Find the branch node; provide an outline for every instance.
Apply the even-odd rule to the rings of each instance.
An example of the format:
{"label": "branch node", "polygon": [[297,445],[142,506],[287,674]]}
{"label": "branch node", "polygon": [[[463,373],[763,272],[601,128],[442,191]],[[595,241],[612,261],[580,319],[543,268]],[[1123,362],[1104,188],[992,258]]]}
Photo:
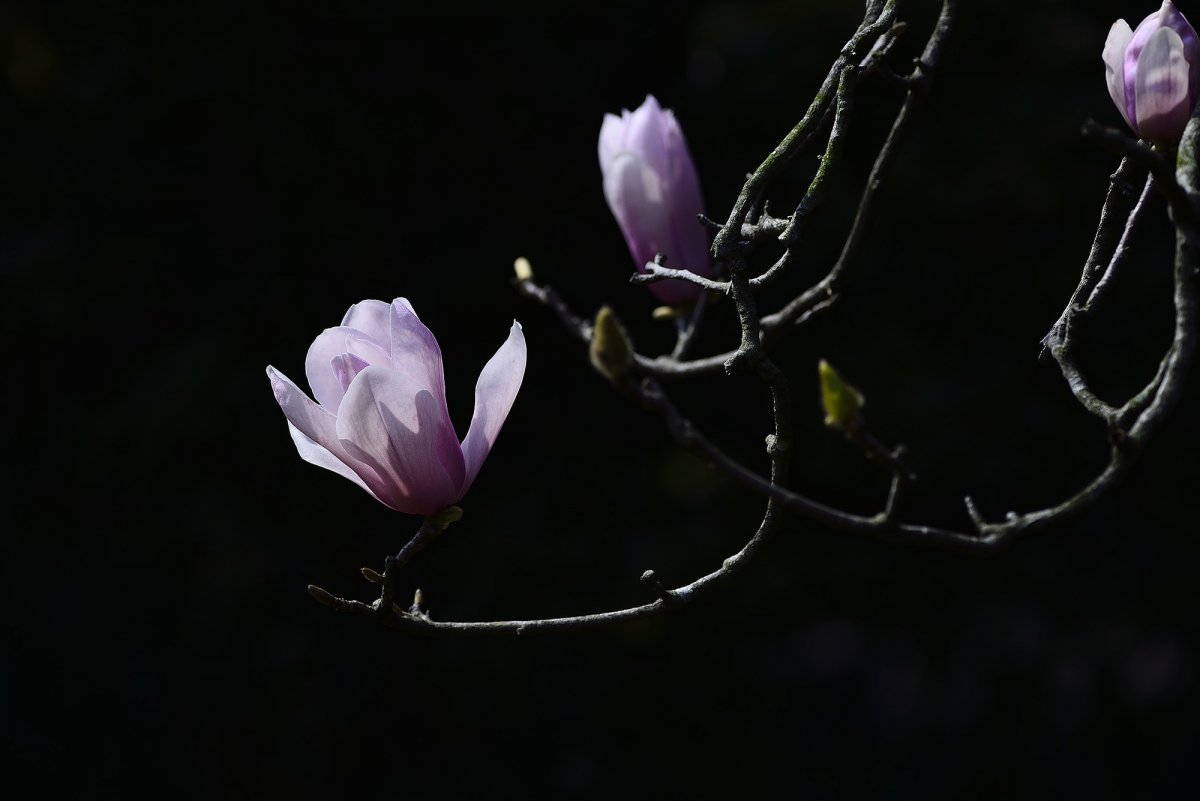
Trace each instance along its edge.
{"label": "branch node", "polygon": [[1129,443],[1128,432],[1120,426],[1114,423],[1110,428],[1108,434],[1109,440],[1112,446],[1118,449],[1124,449]]}
{"label": "branch node", "polygon": [[791,449],[790,441],[773,434],[768,434],[765,439],[766,443],[766,450],[768,455],[773,457],[785,454]]}
{"label": "branch node", "polygon": [[665,605],[674,603],[677,599],[672,594],[660,581],[653,570],[646,570],[640,577],[640,582],[652,589],[659,600]]}
{"label": "branch node", "polygon": [[729,359],[724,362],[723,366],[727,375],[733,375],[739,369],[743,367],[749,355],[743,350],[739,350],[732,355]]}

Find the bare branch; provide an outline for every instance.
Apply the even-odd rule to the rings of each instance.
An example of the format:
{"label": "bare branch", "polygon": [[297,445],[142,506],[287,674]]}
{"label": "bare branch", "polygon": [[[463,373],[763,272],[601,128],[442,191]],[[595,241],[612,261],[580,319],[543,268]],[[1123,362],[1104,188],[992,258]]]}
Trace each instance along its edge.
{"label": "bare branch", "polygon": [[[387,560],[383,575],[364,568],[363,575],[383,590],[374,604],[338,598],[315,585],[308,588],[316,600],[337,610],[363,614],[399,630],[430,635],[517,634],[579,630],[650,617],[684,605],[725,582],[745,566],[777,530],[785,510],[836,530],[900,541],[978,551],[989,550],[1080,514],[1121,480],[1180,395],[1195,352],[1200,231],[1199,117],[1188,125],[1173,172],[1165,152],[1090,122],[1084,133],[1125,157],[1112,177],[1090,252],[1069,303],[1043,342],[1082,407],[1108,424],[1109,459],[1098,475],[1059,504],[1024,513],[1008,512],[1002,522],[989,522],[969,497],[964,503],[974,531],[958,531],[900,521],[905,492],[916,479],[899,447],[891,449],[867,430],[856,413],[854,425],[841,426],[850,441],[892,475],[880,513],[866,516],[831,507],[787,488],[795,432],[790,384],[767,352],[767,344],[836,302],[842,276],[855,259],[886,171],[892,163],[941,55],[956,8],[956,0],[945,0],[936,26],[909,76],[893,75],[884,59],[904,24],[894,22],[895,0],[868,0],[863,22],[841,52],[803,118],[749,177],[723,225],[701,218],[700,222],[718,229],[711,253],[729,280],[720,282],[685,270],[667,268],[659,257],[631,281],[641,285],[674,278],[732,298],[741,331],[737,348],[723,354],[688,360],[685,355],[703,316],[705,294],[691,315],[676,318],[680,333],[671,356],[650,358],[630,352],[621,359],[620,385],[625,394],[661,416],[673,439],[738,483],[768,498],[756,532],[715,570],[672,590],[648,569],[640,582],[654,592],[654,602],[610,611],[559,618],[476,622],[434,621],[425,610],[420,590],[408,610],[395,603],[397,576],[406,563],[445,528],[431,517],[398,555]],[[1118,408],[1094,394],[1073,360],[1073,323],[1104,296],[1123,260],[1153,189],[1166,197],[1176,232],[1173,294],[1175,325],[1172,341],[1150,382]],[[904,87],[908,92],[876,157],[842,248],[826,275],[773,314],[761,315],[755,291],[767,286],[789,267],[803,222],[818,204],[839,160],[857,81],[868,70]],[[770,394],[773,428],[766,438],[767,476],[733,459],[680,412],[656,379],[716,371],[751,370]],[[831,122],[829,138],[819,167],[795,212],[787,220],[771,216],[764,194],[783,168]],[[516,284],[520,293],[551,308],[571,334],[587,344],[599,337],[591,323],[575,315],[552,289],[535,284],[527,263]],[[755,245],[773,238],[783,243],[784,253],[761,275],[751,276],[746,256]],[[1139,195],[1132,183],[1148,173]]]}
{"label": "bare branch", "polygon": [[1129,249],[1131,240],[1137,224],[1142,217],[1150,197],[1155,187],[1154,175],[1148,175],[1140,195],[1128,217],[1125,228],[1110,258],[1103,274],[1090,293],[1087,299],[1074,315],[1078,318],[1090,313],[1107,291],[1116,273],[1124,261]]}
{"label": "bare branch", "polygon": [[673,269],[662,266],[665,261],[663,255],[659,254],[654,262],[648,262],[645,266],[646,273],[634,273],[630,278],[630,282],[636,285],[650,284],[669,279],[683,280],[699,286],[708,291],[723,294],[728,292],[729,286],[727,282],[714,281],[686,269]]}

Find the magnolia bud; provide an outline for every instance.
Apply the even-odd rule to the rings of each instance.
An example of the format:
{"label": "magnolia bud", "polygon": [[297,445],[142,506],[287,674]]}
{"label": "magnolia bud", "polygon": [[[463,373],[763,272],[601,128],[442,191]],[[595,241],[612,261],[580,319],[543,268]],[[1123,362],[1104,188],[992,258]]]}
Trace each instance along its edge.
{"label": "magnolia bud", "polygon": [[658,320],[665,319],[674,319],[679,316],[679,312],[675,307],[669,306],[658,306],[652,310],[652,319]]}
{"label": "magnolia bud", "polygon": [[819,378],[823,406],[826,414],[825,423],[828,427],[836,429],[848,434],[853,433],[861,424],[861,409],[865,403],[864,397],[856,388],[845,382],[833,367],[824,360],[820,360],[818,367]]}
{"label": "magnolia bud", "polygon": [[1110,30],[1102,53],[1110,96],[1133,131],[1140,138],[1158,141],[1174,141],[1180,139],[1200,93],[1200,38],[1194,28],[1169,0],[1164,0],[1160,10],[1146,17],[1134,31],[1123,19],[1117,21]]}
{"label": "magnolia bud", "polygon": [[[598,155],[606,200],[624,236],[638,271],[645,272],[644,265],[663,253],[673,265],[703,275],[711,275],[708,233],[696,220],[703,210],[698,174],[679,124],[672,111],[663,109],[652,95],[634,111],[623,110],[620,116],[607,114],[603,120],[598,143]],[[651,290],[664,304],[677,305],[695,301],[703,291],[696,285],[676,278],[649,284]]]}
{"label": "magnolia bud", "polygon": [[619,384],[625,380],[633,360],[633,347],[628,335],[610,307],[604,306],[597,312],[589,353],[591,361],[595,368],[613,382]]}
{"label": "magnolia bud", "polygon": [[533,273],[530,261],[524,257],[519,257],[514,262],[513,266],[515,274],[517,280],[523,282],[533,280]]}

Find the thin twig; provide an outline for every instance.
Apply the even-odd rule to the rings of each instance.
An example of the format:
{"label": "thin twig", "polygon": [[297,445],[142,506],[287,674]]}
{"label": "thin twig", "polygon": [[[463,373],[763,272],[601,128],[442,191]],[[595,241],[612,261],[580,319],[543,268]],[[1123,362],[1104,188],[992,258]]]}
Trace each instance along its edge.
{"label": "thin twig", "polygon": [[676,317],[678,324],[677,340],[671,354],[671,359],[680,360],[687,357],[701,327],[709,302],[707,294],[701,294],[692,308],[682,312]]}
{"label": "thin twig", "polygon": [[764,189],[809,141],[819,128],[829,105],[834,101],[834,89],[845,66],[862,60],[866,43],[875,41],[892,23],[895,11],[895,0],[887,0],[874,19],[866,18],[835,61],[803,118],[783,139],[748,178],[731,211],[726,223],[716,237],[712,249],[715,263],[728,262],[733,259],[738,248],[738,235],[752,208],[760,203]]}
{"label": "thin twig", "polygon": [[631,274],[630,283],[637,285],[651,284],[670,279],[687,281],[708,291],[723,294],[727,292],[729,287],[727,282],[715,281],[685,269],[674,269],[663,266],[659,261],[649,262],[645,265],[645,272]]}
{"label": "thin twig", "polygon": [[1086,301],[1076,312],[1076,318],[1081,317],[1091,312],[1110,287],[1113,279],[1128,253],[1133,233],[1147,205],[1155,185],[1154,175],[1148,175],[1140,195],[1128,217],[1125,228],[1110,258],[1103,274],[1090,293]]}

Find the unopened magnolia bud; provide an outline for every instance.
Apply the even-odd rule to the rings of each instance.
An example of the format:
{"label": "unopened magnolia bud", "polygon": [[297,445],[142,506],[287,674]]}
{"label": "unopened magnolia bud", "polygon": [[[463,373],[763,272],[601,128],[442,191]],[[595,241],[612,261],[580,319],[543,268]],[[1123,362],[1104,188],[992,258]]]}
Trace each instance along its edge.
{"label": "unopened magnolia bud", "polygon": [[1123,18],[1112,25],[1102,53],[1110,95],[1132,130],[1141,138],[1159,141],[1175,141],[1180,138],[1200,95],[1200,35],[1169,0],[1164,0],[1159,10],[1146,17],[1134,31]]}
{"label": "unopened magnolia bud", "polygon": [[820,360],[818,368],[822,402],[826,414],[825,422],[827,426],[849,434],[855,431],[861,423],[861,410],[865,403],[864,397],[856,388],[845,382],[835,369],[824,360]]}
{"label": "unopened magnolia bud", "polygon": [[376,571],[368,567],[362,567],[360,570],[365,579],[374,584],[382,585],[384,582],[383,576]]}
{"label": "unopened magnolia bud", "polygon": [[[598,154],[605,198],[623,234],[637,269],[641,272],[661,252],[677,267],[683,267],[702,275],[710,275],[712,271],[708,232],[696,222],[703,209],[698,174],[680,126],[672,111],[663,109],[652,95],[635,111],[623,110],[620,115],[605,114],[598,141]],[[649,288],[664,304],[675,305],[696,300],[702,293],[700,287],[688,281],[669,279],[649,284]]]}
{"label": "unopened magnolia bud", "polygon": [[589,354],[592,363],[598,371],[615,383],[623,382],[633,361],[633,346],[623,327],[610,307],[604,305],[597,314]]}
{"label": "unopened magnolia bud", "polygon": [[449,506],[431,515],[427,518],[431,524],[438,528],[443,530],[453,523],[461,519],[463,515],[463,510],[457,506]]}
{"label": "unopened magnolia bud", "polygon": [[518,281],[531,281],[534,277],[530,261],[524,257],[518,257],[514,262],[513,266],[516,277]]}

